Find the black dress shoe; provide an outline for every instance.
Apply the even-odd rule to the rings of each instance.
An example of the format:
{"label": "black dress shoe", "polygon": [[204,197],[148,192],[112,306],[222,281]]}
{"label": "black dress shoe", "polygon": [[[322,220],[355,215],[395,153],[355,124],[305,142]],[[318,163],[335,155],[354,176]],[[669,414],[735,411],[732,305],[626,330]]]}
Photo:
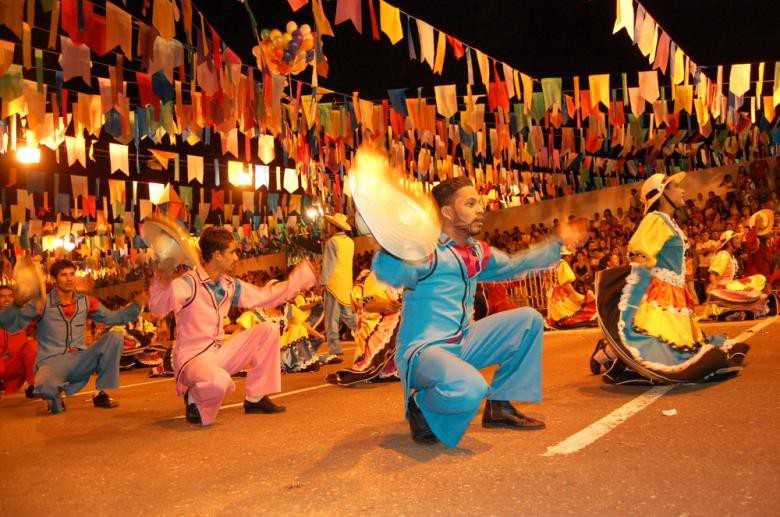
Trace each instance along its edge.
{"label": "black dress shoe", "polygon": [[112,399],[106,392],[100,391],[97,395],[93,397],[93,403],[94,407],[98,408],[109,409],[118,407],[119,404]]}
{"label": "black dress shoe", "polygon": [[245,399],[244,402],[244,410],[246,414],[269,413],[280,413],[286,411],[286,407],[280,405],[274,404],[268,396],[264,396],[262,399],[256,402],[251,402]]}
{"label": "black dress shoe", "polygon": [[25,391],[25,397],[29,399],[34,399],[39,398],[34,392],[35,387],[33,386],[35,385],[28,385],[28,386]]}
{"label": "black dress shoe", "polygon": [[189,397],[188,398],[189,390],[187,390],[184,395],[185,413],[186,420],[190,423],[199,425],[202,424],[201,417],[198,409],[196,403],[188,403]]}
{"label": "black dress shoe", "polygon": [[544,422],[524,415],[515,409],[510,402],[505,401],[487,400],[483,414],[482,425],[487,428],[499,427],[503,427],[524,430],[533,430],[544,429],[546,426]]}
{"label": "black dress shoe", "polygon": [[416,403],[414,397],[410,397],[408,404],[408,418],[413,441],[419,444],[429,445],[437,443],[439,441],[431,429],[423,414]]}

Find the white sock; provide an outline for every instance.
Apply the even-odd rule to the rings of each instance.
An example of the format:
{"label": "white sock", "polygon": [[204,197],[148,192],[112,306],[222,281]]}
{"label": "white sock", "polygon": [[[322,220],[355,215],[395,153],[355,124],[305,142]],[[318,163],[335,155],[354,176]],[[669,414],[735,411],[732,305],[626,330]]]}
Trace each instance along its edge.
{"label": "white sock", "polygon": [[251,403],[256,403],[260,401],[263,397],[262,394],[261,396],[251,397],[246,396],[245,400]]}

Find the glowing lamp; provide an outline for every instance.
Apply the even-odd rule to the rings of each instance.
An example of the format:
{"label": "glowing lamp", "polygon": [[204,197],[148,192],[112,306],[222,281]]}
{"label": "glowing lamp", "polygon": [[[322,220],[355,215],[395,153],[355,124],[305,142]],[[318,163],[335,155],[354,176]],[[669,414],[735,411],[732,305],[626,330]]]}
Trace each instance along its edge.
{"label": "glowing lamp", "polygon": [[17,151],[17,158],[18,162],[25,164],[36,164],[40,162],[41,154],[39,148],[26,146],[21,146]]}

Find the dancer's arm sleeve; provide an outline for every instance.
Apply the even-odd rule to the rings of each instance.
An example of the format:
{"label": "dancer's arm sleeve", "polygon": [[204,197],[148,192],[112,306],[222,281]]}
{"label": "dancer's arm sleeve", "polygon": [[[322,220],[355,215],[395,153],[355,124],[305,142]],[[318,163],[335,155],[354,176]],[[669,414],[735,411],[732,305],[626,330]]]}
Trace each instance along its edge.
{"label": "dancer's arm sleeve", "polygon": [[268,287],[261,287],[237,280],[240,284],[240,294],[236,306],[246,308],[275,307],[292,298],[301,291],[316,285],[317,277],[308,262],[302,262],[291,271],[286,281],[280,282]]}
{"label": "dancer's arm sleeve", "polygon": [[713,272],[720,276],[723,275],[730,259],[728,252],[722,251],[717,253],[711,262],[709,269],[710,272]]}
{"label": "dancer's arm sleeve", "polygon": [[320,278],[320,285],[327,285],[333,273],[337,259],[337,247],[335,242],[332,239],[327,241],[323,252],[322,267]]}
{"label": "dancer's arm sleeve", "polygon": [[93,297],[89,297],[89,317],[96,322],[108,325],[122,325],[129,322],[137,320],[140,314],[141,309],[140,305],[136,303],[132,303],[121,309],[117,310],[108,310],[100,301]]}
{"label": "dancer's arm sleeve", "polygon": [[500,281],[514,279],[535,270],[546,270],[560,261],[561,240],[552,237],[547,242],[533,247],[523,252],[511,256],[494,248],[490,248],[490,256],[486,266],[479,276],[479,280],[484,282],[491,281]]}
{"label": "dancer's arm sleeve", "polygon": [[658,253],[660,252],[666,242],[673,237],[674,233],[664,220],[659,216],[651,213],[643,219],[638,228],[630,240],[628,246],[628,252],[632,262],[637,262],[642,263],[648,267],[654,267],[656,263]]}
{"label": "dancer's arm sleeve", "polygon": [[420,262],[411,263],[398,258],[381,249],[374,257],[372,265],[372,270],[376,273],[376,277],[381,281],[393,287],[399,288],[414,289],[421,275],[427,277],[436,267],[436,257],[435,252],[429,257]]}
{"label": "dancer's arm sleeve", "polygon": [[191,278],[185,275],[172,280],[167,286],[163,286],[159,280],[155,279],[151,283],[150,288],[149,309],[152,314],[158,317],[162,317],[172,311],[176,313],[195,296],[195,287]]}
{"label": "dancer's arm sleeve", "polygon": [[576,278],[570,266],[565,260],[561,260],[556,270],[557,281],[559,285],[562,285],[573,282],[577,279]]}
{"label": "dancer's arm sleeve", "polygon": [[28,324],[36,319],[39,315],[38,311],[34,303],[28,303],[23,306],[19,307],[13,304],[4,310],[0,312],[0,327],[10,333],[17,332],[25,328]]}

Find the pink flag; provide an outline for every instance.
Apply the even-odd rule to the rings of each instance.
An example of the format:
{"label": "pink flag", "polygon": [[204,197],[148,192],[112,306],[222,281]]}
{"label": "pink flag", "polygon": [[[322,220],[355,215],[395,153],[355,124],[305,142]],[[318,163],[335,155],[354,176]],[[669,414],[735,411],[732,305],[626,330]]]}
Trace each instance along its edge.
{"label": "pink flag", "polygon": [[346,21],[351,20],[356,30],[362,34],[362,17],[361,0],[338,0],[335,17],[335,24],[337,25]]}

